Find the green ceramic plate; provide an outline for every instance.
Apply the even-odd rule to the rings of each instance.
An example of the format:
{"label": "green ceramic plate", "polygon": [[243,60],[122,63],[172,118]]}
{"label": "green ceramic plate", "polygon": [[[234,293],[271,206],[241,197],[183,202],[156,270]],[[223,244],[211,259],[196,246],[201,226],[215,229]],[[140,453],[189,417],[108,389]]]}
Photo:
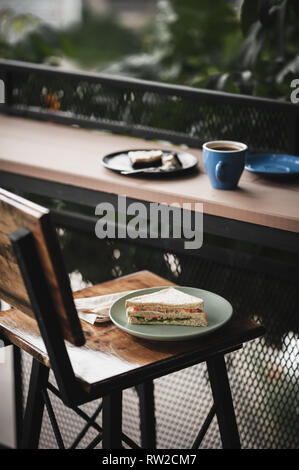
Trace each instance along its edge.
{"label": "green ceramic plate", "polygon": [[172,325],[132,325],[127,322],[125,304],[126,299],[145,294],[156,292],[170,286],[162,286],[151,288],[141,289],[126,295],[116,301],[112,306],[110,310],[110,317],[112,322],[120,328],[128,333],[145,339],[161,341],[167,341],[188,340],[203,335],[207,334],[221,327],[228,322],[232,315],[233,311],[231,304],[226,300],[220,296],[211,292],[197,288],[187,287],[174,287],[183,292],[203,299],[205,303],[205,309],[207,313],[208,327],[196,327]]}

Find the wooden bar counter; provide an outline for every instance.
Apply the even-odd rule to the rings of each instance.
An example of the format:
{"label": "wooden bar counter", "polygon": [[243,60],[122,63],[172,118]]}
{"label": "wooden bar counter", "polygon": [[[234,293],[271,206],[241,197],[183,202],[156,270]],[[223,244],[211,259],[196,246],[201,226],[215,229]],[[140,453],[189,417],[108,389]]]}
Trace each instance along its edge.
{"label": "wooden bar counter", "polygon": [[127,177],[108,170],[101,165],[101,158],[108,153],[129,149],[152,148],[174,148],[171,144],[150,141],[98,131],[74,128],[63,125],[20,118],[10,117],[2,115],[0,119],[0,174],[14,174],[111,194],[121,194],[134,199],[152,202],[177,203],[203,203],[204,214],[221,217],[295,233],[299,233],[299,181],[276,182],[263,179],[246,171],[242,174],[238,189],[233,191],[221,191],[212,188],[204,168],[201,149],[189,149],[198,159],[198,171],[181,177],[158,179]]}

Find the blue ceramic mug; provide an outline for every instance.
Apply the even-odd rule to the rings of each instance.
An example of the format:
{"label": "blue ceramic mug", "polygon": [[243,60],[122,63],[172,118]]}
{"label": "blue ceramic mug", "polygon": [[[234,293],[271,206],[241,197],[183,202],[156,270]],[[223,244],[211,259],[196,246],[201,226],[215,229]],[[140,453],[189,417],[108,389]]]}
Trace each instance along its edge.
{"label": "blue ceramic mug", "polygon": [[217,189],[235,189],[237,186],[242,173],[244,169],[245,161],[247,150],[247,145],[243,143],[231,141],[212,141],[204,144],[203,148],[204,164],[212,186]]}

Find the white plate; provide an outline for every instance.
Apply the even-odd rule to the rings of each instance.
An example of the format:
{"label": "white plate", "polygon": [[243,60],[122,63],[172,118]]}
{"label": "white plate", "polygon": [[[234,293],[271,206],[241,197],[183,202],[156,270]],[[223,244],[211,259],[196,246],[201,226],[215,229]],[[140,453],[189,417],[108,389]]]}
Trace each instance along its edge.
{"label": "white plate", "polygon": [[110,308],[110,318],[113,323],[126,332],[135,336],[151,340],[166,341],[189,340],[212,332],[221,327],[229,321],[233,313],[233,309],[230,303],[222,297],[212,292],[201,289],[191,287],[175,286],[175,288],[187,294],[195,296],[204,300],[205,310],[207,313],[208,327],[199,327],[175,325],[164,324],[154,325],[133,325],[128,323],[126,316],[126,312],[125,303],[126,299],[137,296],[156,292],[170,286],[162,286],[151,288],[141,289],[129,294],[125,295],[116,301]]}

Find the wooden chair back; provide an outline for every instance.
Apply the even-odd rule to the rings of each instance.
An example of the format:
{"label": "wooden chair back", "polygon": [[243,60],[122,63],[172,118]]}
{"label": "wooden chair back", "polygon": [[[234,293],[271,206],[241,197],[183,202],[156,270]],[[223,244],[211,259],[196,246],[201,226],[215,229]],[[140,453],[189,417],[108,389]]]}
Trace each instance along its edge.
{"label": "wooden chair back", "polygon": [[36,250],[54,308],[53,315],[57,315],[63,338],[75,345],[80,346],[84,344],[85,339],[75,306],[69,280],[63,264],[62,256],[55,231],[51,223],[49,210],[0,188],[0,297],[14,307],[31,316],[35,316],[35,312],[28,294],[28,291],[9,237],[12,233],[21,228],[27,229],[33,234]]}

